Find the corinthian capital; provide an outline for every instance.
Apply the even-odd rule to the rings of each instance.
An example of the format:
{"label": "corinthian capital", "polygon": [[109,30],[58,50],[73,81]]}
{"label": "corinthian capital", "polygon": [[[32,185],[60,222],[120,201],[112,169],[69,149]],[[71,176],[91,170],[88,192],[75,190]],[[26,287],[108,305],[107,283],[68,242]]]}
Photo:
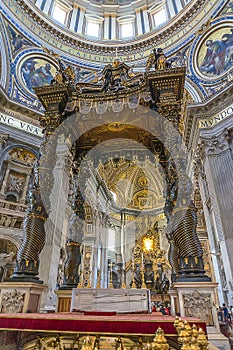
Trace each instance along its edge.
{"label": "corinthian capital", "polygon": [[200,142],[199,146],[206,156],[218,155],[227,150],[231,147],[229,143],[230,139],[230,134],[228,130],[224,130],[220,135],[211,137],[212,138],[202,137],[200,138]]}

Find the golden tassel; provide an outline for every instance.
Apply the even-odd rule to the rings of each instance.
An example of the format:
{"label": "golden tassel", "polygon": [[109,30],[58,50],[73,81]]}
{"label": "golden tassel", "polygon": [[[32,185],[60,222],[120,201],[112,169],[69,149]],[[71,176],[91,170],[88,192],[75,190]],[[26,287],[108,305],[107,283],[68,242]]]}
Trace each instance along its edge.
{"label": "golden tassel", "polygon": [[192,337],[197,338],[198,337],[198,333],[197,326],[194,324],[193,323],[192,330]]}
{"label": "golden tassel", "polygon": [[194,336],[191,340],[190,345],[190,350],[200,350],[200,348],[197,342],[197,340]]}
{"label": "golden tassel", "polygon": [[163,329],[159,327],[156,332],[155,336],[152,343],[152,349],[157,350],[169,350],[169,346],[166,339],[164,335],[164,333]]}
{"label": "golden tassel", "polygon": [[207,350],[208,348],[208,342],[205,335],[204,331],[203,331],[201,327],[198,332],[197,343],[199,346],[200,350]]}

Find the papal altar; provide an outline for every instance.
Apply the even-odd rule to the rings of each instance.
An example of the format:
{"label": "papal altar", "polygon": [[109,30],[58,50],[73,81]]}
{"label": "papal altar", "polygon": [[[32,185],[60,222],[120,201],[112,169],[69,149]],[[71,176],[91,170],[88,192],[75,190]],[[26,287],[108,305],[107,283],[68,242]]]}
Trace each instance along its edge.
{"label": "papal altar", "polygon": [[92,311],[111,312],[113,311],[119,313],[136,313],[140,312],[149,313],[150,311],[150,290],[146,289],[104,289],[80,288],[75,288],[72,290],[71,311]]}

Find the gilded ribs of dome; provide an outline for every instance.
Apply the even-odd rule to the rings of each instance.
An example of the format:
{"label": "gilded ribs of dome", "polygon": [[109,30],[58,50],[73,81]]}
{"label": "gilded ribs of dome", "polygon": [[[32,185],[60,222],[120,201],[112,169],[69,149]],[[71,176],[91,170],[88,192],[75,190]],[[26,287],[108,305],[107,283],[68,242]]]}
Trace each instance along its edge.
{"label": "gilded ribs of dome", "polygon": [[114,193],[116,204],[121,207],[141,210],[146,209],[152,209],[164,206],[163,191],[163,179],[160,173],[160,169],[148,159],[146,161],[142,166],[138,160],[132,161],[124,159],[120,159],[116,161],[112,159],[104,164],[102,162],[98,167],[98,171],[101,177],[105,182],[110,191]]}

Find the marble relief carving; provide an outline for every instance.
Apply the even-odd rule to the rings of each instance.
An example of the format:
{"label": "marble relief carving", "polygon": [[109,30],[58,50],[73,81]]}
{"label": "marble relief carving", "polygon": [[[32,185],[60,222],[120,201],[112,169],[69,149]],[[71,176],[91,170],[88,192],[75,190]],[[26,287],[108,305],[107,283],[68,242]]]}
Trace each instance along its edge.
{"label": "marble relief carving", "polygon": [[4,292],[2,298],[2,311],[6,313],[19,313],[23,310],[22,309],[24,302],[24,294],[16,290],[16,289],[9,292]]}
{"label": "marble relief carving", "polygon": [[212,310],[211,294],[209,293],[202,293],[196,290],[192,293],[183,294],[184,305],[185,311],[185,315],[189,317],[196,317],[206,321],[207,326],[208,325],[213,325],[212,312],[211,308]]}

